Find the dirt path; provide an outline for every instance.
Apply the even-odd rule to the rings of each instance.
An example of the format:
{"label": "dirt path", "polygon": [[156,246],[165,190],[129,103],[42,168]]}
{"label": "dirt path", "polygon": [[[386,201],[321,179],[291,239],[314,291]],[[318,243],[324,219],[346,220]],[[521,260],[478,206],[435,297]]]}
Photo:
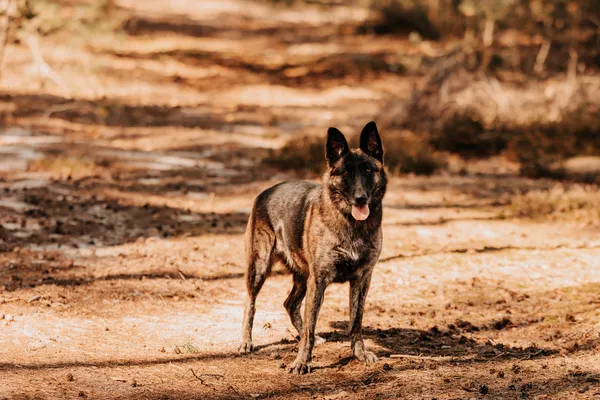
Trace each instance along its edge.
{"label": "dirt path", "polygon": [[[393,178],[385,204],[384,251],[374,276],[365,315],[365,336],[382,360],[367,367],[353,359],[344,331],[349,307],[346,285],[328,288],[317,331],[329,341],[315,350],[315,373],[295,378],[279,368],[293,360],[296,346],[282,303],[291,287],[291,277],[279,269],[267,282],[258,300],[255,333],[256,355],[237,356],[244,296],[243,267],[243,232],[253,198],[263,189],[290,176],[258,165],[260,159],[295,135],[322,134],[330,124],[351,131],[375,116],[389,93],[409,92],[411,81],[388,70],[370,76],[361,67],[361,54],[381,54],[383,58],[402,45],[401,39],[386,39],[371,47],[368,39],[341,34],[335,45],[321,39],[365,17],[351,8],[281,10],[274,14],[258,3],[232,0],[225,2],[147,2],[118,0],[119,13],[126,15],[126,35],[119,42],[98,36],[80,46],[66,46],[60,36],[48,38],[42,50],[48,62],[69,79],[67,88],[41,84],[30,69],[29,51],[23,46],[9,46],[0,102],[8,127],[0,136],[0,398],[21,399],[87,398],[94,399],[274,398],[441,399],[591,399],[600,397],[600,310],[600,238],[597,228],[571,222],[506,218],[509,199],[520,191],[548,188],[552,183],[512,177],[465,177]],[[340,73],[325,80],[320,75],[329,68]]]}

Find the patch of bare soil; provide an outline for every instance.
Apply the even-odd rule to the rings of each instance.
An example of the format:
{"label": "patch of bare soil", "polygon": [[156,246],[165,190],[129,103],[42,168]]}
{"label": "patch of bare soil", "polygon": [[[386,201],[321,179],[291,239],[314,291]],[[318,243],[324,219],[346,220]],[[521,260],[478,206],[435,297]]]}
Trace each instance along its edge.
{"label": "patch of bare soil", "polygon": [[[339,284],[328,289],[317,331],[328,341],[315,349],[315,373],[301,377],[288,375],[284,367],[294,359],[297,344],[282,304],[292,285],[291,277],[279,267],[267,281],[257,302],[254,355],[237,355],[244,298],[243,234],[253,199],[262,189],[294,175],[260,162],[291,139],[323,134],[331,124],[350,134],[376,115],[390,93],[409,93],[411,82],[388,65],[362,70],[362,53],[377,54],[408,45],[402,38],[371,41],[369,36],[345,35],[343,25],[360,23],[363,11],[341,6],[325,10],[311,6],[276,11],[260,3],[237,0],[190,2],[118,0],[115,16],[124,20],[125,32],[113,37],[91,37],[79,46],[65,39],[61,31],[40,40],[43,57],[65,80],[64,88],[38,77],[25,44],[9,44],[1,83],[0,112],[5,125],[0,132],[0,399],[185,399],[189,398],[358,399],[592,399],[600,397],[600,246],[595,188],[556,187],[552,181],[523,179],[508,174],[393,178],[385,201],[384,250],[374,276],[365,313],[365,339],[382,361],[366,366],[352,358],[347,336],[348,288]],[[581,203],[578,207],[563,206],[561,193]],[[340,36],[335,46],[322,40],[333,30]]]}

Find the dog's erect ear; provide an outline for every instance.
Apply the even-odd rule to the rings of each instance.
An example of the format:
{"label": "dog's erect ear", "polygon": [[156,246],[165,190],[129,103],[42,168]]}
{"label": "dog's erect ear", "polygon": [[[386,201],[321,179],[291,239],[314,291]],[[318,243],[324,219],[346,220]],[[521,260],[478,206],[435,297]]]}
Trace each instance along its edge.
{"label": "dog's erect ear", "polygon": [[383,149],[381,139],[378,132],[375,122],[371,121],[364,127],[361,133],[360,140],[360,149],[367,154],[373,157],[382,162],[383,162]]}
{"label": "dog's erect ear", "polygon": [[325,153],[328,165],[331,166],[347,153],[349,152],[349,147],[345,138],[343,134],[337,129],[331,126],[328,130],[326,149]]}

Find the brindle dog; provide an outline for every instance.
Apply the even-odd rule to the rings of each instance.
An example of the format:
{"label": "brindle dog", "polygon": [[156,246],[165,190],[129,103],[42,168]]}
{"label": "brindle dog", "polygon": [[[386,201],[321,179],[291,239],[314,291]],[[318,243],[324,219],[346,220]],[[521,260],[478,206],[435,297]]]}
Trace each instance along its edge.
{"label": "brindle dog", "polygon": [[[365,349],[362,333],[362,316],[373,270],[379,257],[382,245],[382,200],[386,191],[387,180],[384,168],[382,143],[375,122],[368,122],[360,135],[360,148],[351,150],[343,134],[337,128],[329,128],[325,153],[328,167],[321,184],[304,181],[283,182],[264,191],[256,198],[246,231],[246,253],[247,267],[246,276],[248,296],[244,314],[241,353],[252,352],[252,328],[255,311],[255,300],[274,263],[281,260],[293,273],[294,286],[283,304],[300,336],[299,352],[289,371],[296,374],[303,374],[311,371],[312,350],[315,343],[315,327],[326,287],[333,282],[350,282],[350,334],[352,350],[357,359],[368,363],[377,361],[376,355]],[[301,302],[306,295],[304,321],[300,313]]]}

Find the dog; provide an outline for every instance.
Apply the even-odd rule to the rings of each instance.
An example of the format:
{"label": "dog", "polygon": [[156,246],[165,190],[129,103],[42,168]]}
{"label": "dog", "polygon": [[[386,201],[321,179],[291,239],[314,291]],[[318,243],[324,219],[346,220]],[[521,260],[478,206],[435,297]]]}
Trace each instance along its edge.
{"label": "dog", "polygon": [[[362,334],[362,317],[373,271],[382,248],[382,203],[387,185],[382,142],[375,122],[369,122],[361,132],[359,149],[350,149],[344,135],[336,128],[329,128],[325,150],[327,165],[322,184],[306,181],[289,181],[278,184],[262,192],[255,200],[246,231],[245,240],[247,269],[245,275],[248,294],[243,317],[241,353],[252,352],[252,329],[255,312],[255,301],[274,263],[280,261],[293,273],[293,287],[284,305],[300,338],[298,353],[288,372],[300,375],[311,371],[312,351],[316,341],[315,327],[326,288],[330,283],[350,282],[350,317],[349,334],[354,355],[360,361],[371,363],[378,360],[375,354],[366,350]],[[300,309],[303,298],[306,297],[303,320]]]}

